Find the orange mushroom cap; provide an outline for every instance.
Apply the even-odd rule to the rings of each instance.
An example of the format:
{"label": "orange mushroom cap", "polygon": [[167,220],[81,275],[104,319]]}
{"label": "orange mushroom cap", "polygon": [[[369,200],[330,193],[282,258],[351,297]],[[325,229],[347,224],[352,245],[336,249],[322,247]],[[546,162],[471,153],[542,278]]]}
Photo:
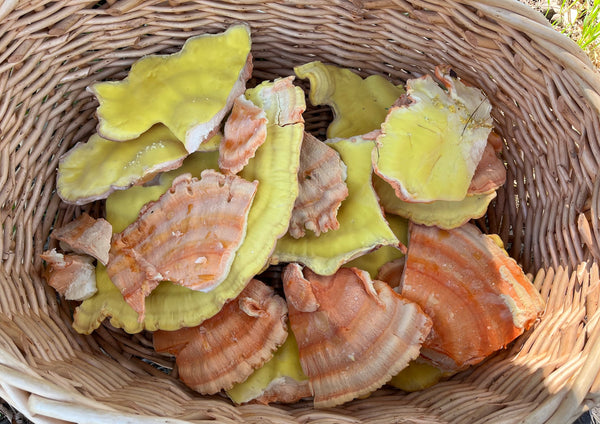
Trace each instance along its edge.
{"label": "orange mushroom cap", "polygon": [[225,304],[219,313],[198,326],[170,332],[159,330],[154,333],[154,348],[160,352],[168,352],[175,355],[180,378],[191,388],[203,394],[214,394],[223,389],[229,389],[235,384],[243,381],[272,357],[274,352],[287,339],[287,307],[284,300],[275,294],[273,289],[254,278],[237,298]]}
{"label": "orange mushroom cap", "polygon": [[385,283],[371,280],[367,272],[352,268],[342,268],[332,276],[320,276],[305,268],[303,272],[299,264],[291,263],[285,269],[283,275],[284,289],[288,303],[290,324],[297,340],[302,368],[309,379],[314,395],[314,407],[326,407],[338,405],[371,392],[380,387],[418,356],[420,347],[431,328],[431,321],[415,303],[405,300]]}
{"label": "orange mushroom cap", "polygon": [[155,202],[148,203],[142,209],[137,220],[122,232],[114,235],[107,270],[112,281],[121,291],[128,303],[138,312],[140,321],[144,314],[144,299],[161,281],[166,280],[194,290],[209,291],[220,284],[226,277],[237,250],[245,236],[248,212],[257,189],[257,182],[249,182],[235,175],[226,176],[212,170],[204,170],[199,181],[188,173],[175,178],[170,189]]}
{"label": "orange mushroom cap", "polygon": [[455,371],[477,363],[493,352],[504,347],[530,327],[542,312],[544,304],[540,295],[515,261],[507,255],[490,237],[486,237],[476,226],[469,224],[450,230],[411,224],[409,231],[409,245],[401,291],[403,296],[419,304],[433,320],[433,328],[423,346],[421,354],[436,366],[445,371]]}
{"label": "orange mushroom cap", "polygon": [[255,154],[256,150],[265,142],[267,134],[267,119],[265,111],[242,95],[234,100],[232,111],[224,126],[224,136],[219,146],[219,168],[225,172],[234,174],[239,172]]}
{"label": "orange mushroom cap", "polygon": [[341,159],[339,153],[309,133],[305,133],[302,144],[300,159],[300,167],[298,172],[299,194],[295,202],[289,229],[290,235],[295,238],[299,238],[305,235],[305,228],[311,230],[318,236],[323,232],[330,230],[335,230],[339,228],[339,223],[337,219],[337,212],[342,202],[349,194],[346,182],[346,166]]}

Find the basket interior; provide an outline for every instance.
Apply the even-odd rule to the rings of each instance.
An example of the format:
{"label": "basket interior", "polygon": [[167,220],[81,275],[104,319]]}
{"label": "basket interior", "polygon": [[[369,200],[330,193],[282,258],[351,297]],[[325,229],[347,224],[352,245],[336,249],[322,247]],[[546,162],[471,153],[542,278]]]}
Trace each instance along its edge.
{"label": "basket interior", "polygon": [[[400,416],[421,422],[487,422],[494,417],[519,419],[528,414],[540,414],[538,406],[564,389],[595,346],[598,272],[593,262],[598,259],[598,195],[600,82],[584,55],[530,10],[512,1],[419,1],[211,2],[106,1],[100,2],[65,1],[24,3],[3,18],[0,42],[0,217],[3,227],[0,248],[2,253],[0,345],[5,357],[2,367],[20,372],[21,381],[5,370],[0,374],[1,392],[20,409],[44,416],[76,421],[77,413],[108,410],[154,417],[173,417],[194,422],[215,419],[225,422],[253,421],[265,416],[275,422],[384,420]],[[58,158],[77,142],[86,140],[94,132],[96,100],[85,89],[94,81],[123,79],[133,62],[146,54],[175,52],[192,35],[218,32],[242,20],[251,26],[256,80],[292,75],[294,66],[316,60],[351,68],[363,76],[381,74],[397,84],[433,71],[437,64],[449,64],[461,79],[484,90],[492,103],[495,128],[504,140],[503,157],[507,167],[507,183],[478,224],[487,231],[500,234],[514,259],[536,277],[535,284],[549,300],[549,311],[562,311],[564,320],[553,320],[550,312],[532,333],[520,339],[512,348],[442,384],[423,392],[408,395],[395,390],[380,390],[371,397],[328,411],[315,411],[308,402],[289,407],[235,406],[220,396],[200,397],[155,366],[173,366],[173,359],[153,353],[150,333],[128,335],[107,323],[90,336],[77,335],[70,327],[73,304],[58,300],[41,278],[42,262],[39,255],[47,246],[49,233],[85,210],[95,217],[104,214],[102,201],[79,208],[62,203],[54,191]],[[322,138],[332,113],[326,108],[310,108],[306,115],[307,129]],[[576,415],[595,392],[594,374],[584,394],[567,412]],[[560,348],[554,348],[546,342],[549,334],[556,335]]]}

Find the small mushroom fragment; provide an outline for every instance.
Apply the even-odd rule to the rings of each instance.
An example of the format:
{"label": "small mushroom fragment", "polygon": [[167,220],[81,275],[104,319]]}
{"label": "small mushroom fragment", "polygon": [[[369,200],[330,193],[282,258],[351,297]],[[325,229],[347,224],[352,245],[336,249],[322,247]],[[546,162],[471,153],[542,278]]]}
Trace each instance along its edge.
{"label": "small mushroom fragment", "polygon": [[56,248],[42,253],[41,258],[48,263],[44,275],[49,285],[53,287],[61,296],[68,300],[74,300],[81,301],[90,297],[97,291],[95,277],[95,268],[93,264],[93,258],[84,255],[70,254],[63,254],[56,251]]}
{"label": "small mushroom fragment", "polygon": [[185,328],[172,332],[158,331],[154,332],[154,348],[160,352],[168,352],[175,355],[180,377],[186,385],[203,394],[214,394],[223,389],[230,389],[235,384],[243,381],[272,357],[274,352],[287,339],[286,313],[287,309],[284,299],[274,294],[273,289],[253,278],[248,285],[236,299],[225,304],[219,313],[196,327]]}
{"label": "small mushroom fragment", "polygon": [[272,82],[266,81],[253,89],[249,89],[246,93],[246,97],[266,112],[269,126],[275,126],[282,127],[304,123],[303,114],[306,108],[304,96],[299,95],[299,91],[303,93],[301,89],[293,85],[294,77],[292,76],[282,78],[278,78]]}
{"label": "small mushroom fragment", "polygon": [[263,109],[258,107],[242,95],[234,101],[232,111],[225,124],[224,129],[224,136],[219,147],[219,168],[225,172],[235,174],[239,172],[248,162],[250,158],[254,157],[255,153],[258,148],[266,140],[267,122],[266,114]]}
{"label": "small mushroom fragment", "polygon": [[96,134],[92,135],[86,143],[78,143],[59,159],[57,182],[57,192],[64,202],[79,205],[105,198],[116,190],[123,190],[135,184],[140,184],[151,178],[158,173],[179,167],[184,159],[188,154],[181,142],[163,125],[155,125],[135,139],[129,140],[125,143],[121,143],[105,139]]}
{"label": "small mushroom fragment", "polygon": [[383,385],[418,356],[421,345],[431,328],[431,321],[415,303],[406,300],[381,281],[372,281],[366,272],[353,268],[342,268],[334,276],[320,276],[294,263],[285,267],[283,275],[284,288],[288,304],[290,324],[298,342],[302,369],[308,377],[314,394],[314,405],[318,408],[338,405],[374,391]]}
{"label": "small mushroom fragment", "polygon": [[60,241],[63,250],[91,256],[105,265],[109,259],[109,252],[112,233],[112,227],[110,223],[103,218],[95,219],[90,216],[86,213],[82,213],[79,217],[62,227],[55,230],[51,233],[51,237]]}
{"label": "small mushroom fragment", "polygon": [[409,246],[400,293],[405,297],[419,304],[433,320],[433,329],[423,345],[421,355],[444,372],[453,372],[477,363],[495,351],[503,348],[530,327],[543,311],[544,303],[539,293],[525,275],[514,259],[507,256],[491,237],[487,237],[471,224],[448,230],[411,224],[409,228]]}
{"label": "small mushroom fragment", "polygon": [[162,123],[168,127],[190,153],[196,151],[201,144],[217,132],[220,124],[236,98],[244,92],[246,81],[251,77],[252,67],[250,31],[246,25],[233,25],[224,33],[202,35],[188,39],[180,51],[171,55],[153,55],[145,57],[133,64],[127,78],[122,81],[96,83],[90,89],[100,102],[97,111],[99,121],[98,133],[109,140],[126,141],[137,137],[156,123]]}
{"label": "small mushroom fragment", "polygon": [[314,232],[316,236],[329,230],[335,230],[339,228],[339,223],[336,218],[337,212],[342,202],[348,195],[348,189],[345,183],[347,175],[347,168],[336,151],[310,134],[305,132],[300,155],[300,168],[298,172],[299,188],[299,193],[294,205],[289,231],[290,235],[295,238],[299,238],[305,236],[305,228]]}
{"label": "small mushroom fragment", "polygon": [[436,67],[436,76],[445,86],[447,90],[442,89],[430,75],[407,81],[407,92],[389,112],[381,128],[381,134],[377,139],[377,148],[373,152],[373,164],[376,173],[391,185],[400,199],[410,202],[429,202],[437,200],[456,201],[464,199],[478,164],[483,154],[492,125],[491,104],[480,89],[467,86],[459,80],[451,77],[447,67]]}
{"label": "small mushroom fragment", "polygon": [[150,203],[143,207],[137,220],[123,231],[113,237],[107,269],[111,280],[121,291],[128,303],[139,313],[142,321],[144,313],[144,299],[164,279],[197,291],[209,291],[221,283],[226,277],[236,252],[246,233],[247,216],[258,185],[256,181],[252,183],[234,175],[227,176],[212,170],[202,171],[200,180],[193,178],[188,173],[174,179],[172,187],[156,202]]}
{"label": "small mushroom fragment", "polygon": [[252,402],[264,404],[275,403],[293,403],[312,395],[308,379],[302,370],[300,363],[297,343],[293,333],[288,327],[288,335],[285,342],[278,348],[273,357],[261,367],[256,370],[244,381],[235,385],[227,391],[227,395],[237,404]]}
{"label": "small mushroom fragment", "polygon": [[506,169],[502,160],[498,158],[493,142],[489,139],[495,139],[494,132],[492,132],[489,137],[481,159],[477,166],[475,173],[468,189],[468,195],[487,194],[493,192],[498,188],[503,185],[506,179]]}
{"label": "small mushroom fragment", "polygon": [[364,134],[377,129],[384,120],[388,109],[405,90],[401,85],[396,86],[382,76],[373,75],[363,79],[351,70],[315,61],[293,68],[299,78],[310,80],[310,90],[309,97],[312,105],[329,105],[333,110],[334,118],[327,130],[327,138],[347,138]]}
{"label": "small mushroom fragment", "polygon": [[336,272],[341,265],[361,255],[381,246],[398,246],[399,240],[392,231],[384,217],[376,195],[371,184],[372,168],[370,157],[375,142],[368,135],[346,139],[336,139],[326,144],[336,150],[347,167],[347,177],[346,181],[349,195],[342,203],[337,214],[339,229],[320,234],[317,238],[315,233],[306,233],[304,237],[297,239],[287,234],[280,239],[272,256],[272,262],[298,262],[304,264],[320,275],[330,275]]}
{"label": "small mushroom fragment", "polygon": [[[118,289],[111,283],[107,276],[103,277],[97,294],[84,302],[74,311],[74,328],[81,333],[88,334],[98,327],[104,318],[109,317],[111,324],[132,334],[144,330],[154,331],[160,329],[172,331],[184,327],[195,326],[218,313],[226,301],[238,296],[253,276],[261,272],[267,263],[277,240],[287,231],[293,205],[298,193],[297,171],[299,164],[300,147],[304,130],[303,122],[290,123],[279,127],[277,117],[282,113],[277,100],[270,100],[266,93],[287,98],[295,97],[293,112],[299,110],[304,101],[304,92],[286,79],[280,79],[273,81],[266,81],[246,92],[246,98],[265,110],[269,124],[266,140],[239,175],[249,181],[260,181],[249,214],[246,234],[224,281],[209,292],[194,291],[178,285],[163,281],[145,300],[146,313],[143,322],[139,322],[137,313],[126,303]],[[119,202],[107,202],[107,209],[110,203],[116,208],[110,215],[119,219],[119,225],[133,222],[138,214],[136,210],[148,190],[148,201],[163,189],[158,186],[145,187],[133,187],[128,190],[136,189],[135,204],[127,204],[127,195],[116,192],[111,195],[119,198]],[[190,172],[197,172],[205,166],[209,168],[217,168],[218,152],[191,154],[182,166]],[[178,173],[179,169],[162,174],[160,179],[163,183]],[[99,275],[103,276],[99,266]]]}

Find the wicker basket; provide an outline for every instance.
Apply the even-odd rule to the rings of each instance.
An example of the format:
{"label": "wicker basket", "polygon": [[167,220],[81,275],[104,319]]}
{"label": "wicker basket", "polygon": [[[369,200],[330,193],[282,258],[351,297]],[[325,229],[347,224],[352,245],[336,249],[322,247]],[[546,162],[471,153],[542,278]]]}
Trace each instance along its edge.
{"label": "wicker basket", "polygon": [[[600,399],[599,248],[600,77],[579,47],[549,27],[543,17],[514,0],[287,1],[227,1],[57,0],[5,0],[0,5],[0,215],[3,231],[0,241],[0,395],[36,423],[83,422],[182,423],[219,422],[332,423],[346,422],[483,423],[567,423]],[[382,388],[369,398],[329,410],[314,410],[309,402],[289,406],[233,405],[223,397],[203,397],[186,389],[180,382],[148,363],[172,367],[172,359],[153,353],[150,334],[128,335],[105,324],[91,336],[80,336],[70,328],[72,305],[59,301],[42,279],[40,254],[51,230],[85,210],[97,215],[103,211],[101,202],[82,209],[64,205],[54,192],[57,158],[76,142],[85,139],[94,131],[96,102],[84,88],[96,80],[123,78],[132,62],[145,54],[176,51],[189,36],[207,32],[217,32],[240,20],[251,24],[256,78],[291,75],[293,66],[317,59],[356,69],[363,75],[382,74],[398,82],[432,71],[436,64],[447,63],[465,80],[484,89],[493,103],[496,127],[506,143],[503,150],[509,181],[481,223],[500,235],[549,301],[542,321],[507,350],[483,363],[427,390],[411,394]],[[307,114],[308,128],[319,133],[329,118],[325,110],[314,109]]]}

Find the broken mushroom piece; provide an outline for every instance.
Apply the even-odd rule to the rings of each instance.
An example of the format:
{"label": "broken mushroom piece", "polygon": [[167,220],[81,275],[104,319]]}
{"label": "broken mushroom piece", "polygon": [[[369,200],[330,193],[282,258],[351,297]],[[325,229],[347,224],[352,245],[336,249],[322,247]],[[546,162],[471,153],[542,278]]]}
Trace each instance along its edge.
{"label": "broken mushroom piece", "polygon": [[383,385],[418,356],[420,347],[431,328],[431,321],[416,304],[404,299],[383,282],[371,280],[366,272],[353,268],[342,268],[333,276],[320,276],[297,264],[289,264],[284,270],[283,277],[284,289],[288,303],[290,324],[298,342],[302,369],[309,379],[314,395],[314,405],[318,408],[338,405],[374,391]]}
{"label": "broken mushroom piece", "polygon": [[137,220],[123,231],[113,237],[107,269],[111,280],[121,291],[126,300],[139,314],[142,321],[144,314],[144,299],[163,279],[197,291],[210,291],[224,280],[230,268],[237,250],[245,236],[248,214],[258,183],[247,181],[235,175],[226,176],[212,170],[204,170],[199,181],[187,173],[174,179],[172,187],[158,201],[147,204],[143,207]]}
{"label": "broken mushroom piece", "polygon": [[60,241],[61,248],[66,251],[71,251],[79,254],[88,255],[96,259],[105,266],[109,259],[109,253],[112,234],[112,227],[110,223],[102,218],[94,219],[86,213],[82,213],[79,217],[62,227],[55,230],[51,233],[51,237]]}
{"label": "broken mushroom piece", "polygon": [[239,172],[248,162],[250,158],[254,157],[256,151],[261,144],[266,140],[267,120],[265,111],[241,95],[234,102],[231,114],[225,123],[224,130],[224,136],[219,147],[219,168],[225,172],[235,174]]}
{"label": "broken mushroom piece", "polygon": [[172,332],[158,331],[154,332],[154,348],[160,352],[168,352],[175,355],[179,376],[186,385],[203,394],[212,394],[232,388],[234,384],[244,381],[258,368],[272,358],[274,351],[287,339],[287,308],[284,300],[279,296],[275,295],[273,289],[254,278],[236,299],[225,304],[219,313],[196,327],[182,329]]}
{"label": "broken mushroom piece", "polygon": [[79,205],[106,198],[116,190],[123,190],[135,184],[140,184],[151,178],[158,173],[179,167],[188,153],[178,139],[164,125],[155,125],[135,139],[121,143],[105,139],[96,134],[92,135],[86,143],[78,143],[59,159],[57,182],[57,192],[61,199],[67,203]]}
{"label": "broken mushroom piece", "polygon": [[378,129],[385,118],[388,109],[405,90],[401,85],[396,86],[380,75],[373,75],[364,79],[349,69],[340,68],[334,65],[323,64],[317,60],[294,68],[296,75],[303,79],[309,79],[310,83],[309,99],[313,105],[329,105],[333,110],[334,118],[327,130],[327,138],[347,138],[360,135]]}
{"label": "broken mushroom piece", "polygon": [[525,275],[514,259],[508,257],[492,238],[485,236],[475,225],[469,224],[450,230],[411,224],[409,228],[409,246],[401,288],[402,295],[420,305],[433,321],[433,329],[423,345],[421,355],[444,372],[453,372],[477,363],[495,351],[503,348],[530,327],[543,311],[544,303],[539,293]]}
{"label": "broken mushroom piece", "polygon": [[63,254],[56,251],[56,248],[42,253],[41,258],[48,264],[43,274],[49,285],[55,289],[62,296],[68,300],[72,300],[81,301],[90,297],[97,291],[95,277],[95,268],[93,264],[94,259],[88,256],[73,254]]}
{"label": "broken mushroom piece", "polygon": [[180,51],[171,55],[153,55],[145,57],[133,64],[126,80],[95,83],[90,89],[100,103],[97,112],[99,122],[98,133],[105,138],[117,141],[125,141],[138,137],[156,123],[162,123],[168,127],[190,153],[196,151],[201,144],[217,132],[220,124],[236,98],[244,92],[246,82],[251,76],[252,68],[250,30],[246,25],[234,25],[223,33],[202,35],[188,39]]}
{"label": "broken mushroom piece", "polygon": [[342,202],[348,195],[348,189],[345,182],[347,175],[347,168],[336,151],[310,134],[305,132],[300,155],[300,168],[298,172],[299,188],[299,193],[294,205],[289,231],[290,235],[295,238],[303,237],[306,229],[313,231],[316,236],[329,230],[335,230],[339,228],[339,223],[336,218],[338,210]]}
{"label": "broken mushroom piece", "polygon": [[292,331],[288,327],[288,335],[285,342],[279,347],[271,359],[258,369],[253,372],[246,380],[233,386],[227,393],[231,400],[237,404],[252,402],[263,404],[276,403],[293,403],[305,398],[313,396],[310,388],[308,379],[302,370],[300,363],[297,342]]}
{"label": "broken mushroom piece", "polygon": [[489,141],[492,139],[496,140],[495,132],[491,132],[487,143],[480,161],[478,164],[468,189],[468,195],[488,194],[493,192],[505,183],[506,177],[506,169],[502,160],[497,156],[497,152],[494,145],[495,141]]}
{"label": "broken mushroom piece", "polygon": [[339,228],[317,236],[313,233],[307,233],[304,237],[297,239],[288,234],[279,239],[272,257],[272,263],[285,262],[298,262],[304,264],[320,275],[330,275],[336,272],[340,266],[354,258],[381,246],[398,246],[399,241],[386,221],[371,183],[372,169],[370,155],[375,143],[368,135],[346,139],[338,139],[327,142],[327,145],[336,150],[347,167],[347,178],[348,196],[342,203],[337,214]]}
{"label": "broken mushroom piece", "polygon": [[377,147],[373,152],[373,165],[376,173],[391,185],[400,199],[410,202],[429,202],[437,200],[458,201],[465,198],[476,168],[483,154],[492,125],[491,104],[482,91],[476,88],[467,86],[458,79],[450,77],[448,67],[436,67],[436,76],[448,90],[442,89],[430,75],[407,81],[407,92],[389,112],[381,128],[381,133],[377,140]]}

